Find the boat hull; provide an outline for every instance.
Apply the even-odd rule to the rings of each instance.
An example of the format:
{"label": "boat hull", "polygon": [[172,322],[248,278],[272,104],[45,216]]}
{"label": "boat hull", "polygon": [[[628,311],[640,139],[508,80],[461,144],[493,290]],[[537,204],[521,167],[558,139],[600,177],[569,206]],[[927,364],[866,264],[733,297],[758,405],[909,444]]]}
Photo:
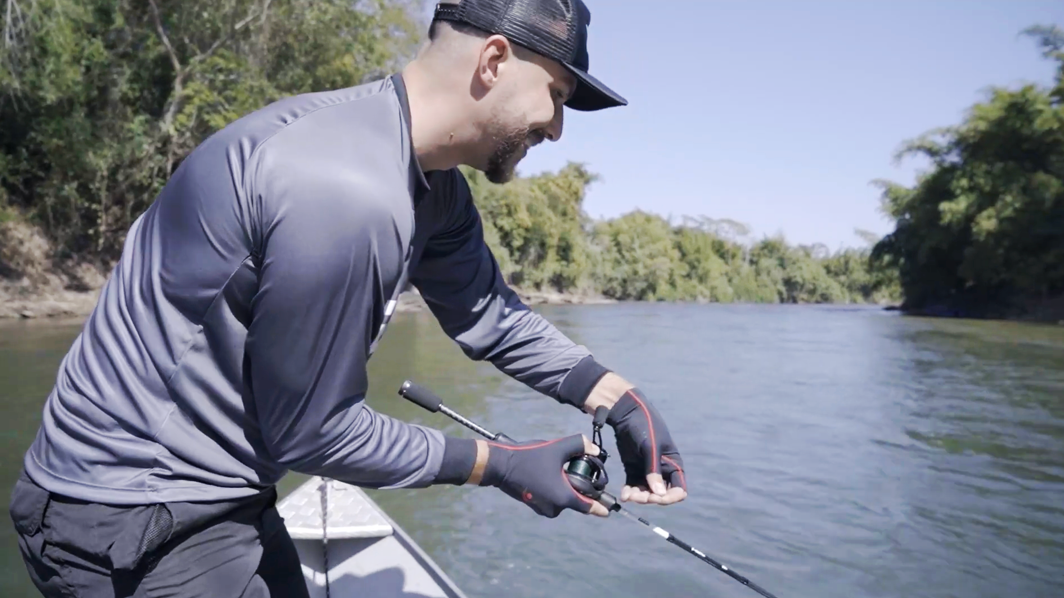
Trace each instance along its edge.
{"label": "boat hull", "polygon": [[[312,598],[324,598],[326,594],[326,573],[328,577],[329,595],[334,598],[371,596],[385,598],[467,598],[461,591],[417,544],[359,488],[330,479],[327,484],[320,478],[312,478],[282,500],[278,507],[298,551],[305,580]],[[322,493],[326,496],[325,509],[329,524],[322,530]]]}

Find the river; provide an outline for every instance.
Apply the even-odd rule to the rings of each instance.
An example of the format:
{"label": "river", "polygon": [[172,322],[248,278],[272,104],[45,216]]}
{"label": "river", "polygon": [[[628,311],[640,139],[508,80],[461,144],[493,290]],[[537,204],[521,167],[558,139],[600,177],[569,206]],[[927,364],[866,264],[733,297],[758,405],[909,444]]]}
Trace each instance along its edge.
{"label": "river", "polygon": [[[685,459],[690,496],[672,507],[636,506],[632,509],[781,597],[1061,597],[1064,585],[1064,326],[909,318],[871,308],[733,305],[619,304],[538,309],[574,339],[591,347],[599,359],[641,386],[661,410]],[[757,594],[621,516],[602,519],[568,513],[548,521],[492,488],[446,488],[369,492],[472,598],[502,594],[527,597],[586,596],[753,597]],[[487,427],[515,438],[551,438],[591,430],[589,418],[503,377],[492,366],[470,362],[427,314],[402,314],[396,318],[371,365],[371,406],[390,415],[470,437],[466,428],[404,402],[395,391],[408,377],[435,389],[451,406]],[[1,322],[0,327],[0,479],[4,508],[59,362],[81,322]],[[35,596],[19,557],[9,518],[0,528],[0,596]],[[290,474],[281,484],[281,493],[290,492],[304,477]],[[624,479],[618,461],[610,460],[611,478]],[[616,455],[611,432],[606,431],[606,449]]]}

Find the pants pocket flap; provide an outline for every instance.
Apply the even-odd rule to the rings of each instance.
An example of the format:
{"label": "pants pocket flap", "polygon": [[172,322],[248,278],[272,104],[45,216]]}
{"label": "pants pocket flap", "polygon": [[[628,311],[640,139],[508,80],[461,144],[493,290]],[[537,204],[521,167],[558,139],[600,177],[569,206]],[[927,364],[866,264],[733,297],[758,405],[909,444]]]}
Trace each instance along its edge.
{"label": "pants pocket flap", "polygon": [[9,512],[14,526],[19,533],[31,537],[39,531],[45,510],[49,501],[49,495],[48,491],[38,486],[22,474],[17,481],[11,497]]}

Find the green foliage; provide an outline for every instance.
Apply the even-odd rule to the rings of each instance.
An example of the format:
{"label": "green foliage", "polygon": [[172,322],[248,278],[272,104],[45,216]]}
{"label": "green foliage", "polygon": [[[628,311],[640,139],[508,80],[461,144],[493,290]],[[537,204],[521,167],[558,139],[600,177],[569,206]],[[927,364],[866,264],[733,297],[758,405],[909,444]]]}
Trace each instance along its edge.
{"label": "green foliage", "polygon": [[600,254],[600,270],[596,273],[600,289],[605,295],[619,299],[651,300],[679,298],[676,283],[678,270],[681,266],[680,253],[674,242],[673,231],[663,218],[637,211],[616,219],[596,224],[593,235],[593,241]]}
{"label": "green foliage", "polygon": [[463,168],[484,221],[485,236],[509,282],[527,288],[574,292],[594,292],[620,300],[676,300],[710,302],[770,302],[807,303],[887,301],[897,296],[888,272],[873,271],[869,249],[850,249],[831,255],[824,246],[806,248],[789,246],[782,238],[765,239],[749,247],[738,242],[750,234],[747,226],[733,221],[686,217],[678,226],[661,217],[638,210],[610,220],[591,222],[581,208],[585,192],[597,177],[578,164],[569,164],[557,173],[518,178],[504,186],[491,185],[477,172]]}
{"label": "green foliage", "polygon": [[[355,85],[399,69],[419,43],[421,0],[5,0],[0,58],[0,221],[21,215],[41,226],[62,253],[113,259],[119,255],[126,230],[155,197],[182,159],[208,136],[242,116],[280,98],[300,93]],[[687,218],[678,225],[650,213],[634,212],[609,221],[591,222],[582,207],[587,188],[598,179],[581,164],[569,164],[558,172],[520,178],[504,186],[489,184],[480,172],[464,169],[484,219],[485,236],[509,282],[527,288],[602,294],[619,299],[656,300],[800,302],[870,300],[889,286],[869,268],[866,250],[828,256],[826,249],[789,247],[782,238],[752,242],[747,226],[727,219]]]}
{"label": "green foliage", "polygon": [[10,203],[20,207],[66,251],[116,257],[128,226],[152,201],[182,158],[206,137],[237,118],[283,96],[354,85],[397,69],[418,43],[420,3],[412,0],[146,0],[7,0],[2,25],[7,41],[0,51],[0,183]]}
{"label": "green foliage", "polygon": [[587,219],[581,207],[585,190],[596,178],[580,164],[569,164],[558,173],[519,178],[506,185],[492,185],[481,172],[463,168],[485,223],[486,235],[511,283],[534,288],[551,287],[560,290],[584,289],[590,284],[591,258],[588,240],[583,228]]}
{"label": "green foliage", "polygon": [[676,284],[678,296],[698,300],[727,303],[735,300],[736,294],[729,282],[729,265],[727,261],[741,256],[741,251],[737,253],[729,250],[729,244],[716,236],[691,226],[680,226],[674,232],[674,244],[678,253],[680,264]]}
{"label": "green foliage", "polygon": [[881,181],[885,211],[896,220],[894,231],[874,247],[876,262],[898,269],[907,307],[919,309],[943,307],[970,313],[999,312],[1027,299],[1052,297],[1064,292],[1064,54],[1064,35],[1057,27],[1034,27],[1025,32],[1037,38],[1045,56],[1059,64],[1055,85],[1049,89],[1029,84],[1015,90],[993,88],[987,101],[973,106],[961,125],[940,129],[905,144],[898,156],[920,155],[928,159],[932,166],[912,188]]}

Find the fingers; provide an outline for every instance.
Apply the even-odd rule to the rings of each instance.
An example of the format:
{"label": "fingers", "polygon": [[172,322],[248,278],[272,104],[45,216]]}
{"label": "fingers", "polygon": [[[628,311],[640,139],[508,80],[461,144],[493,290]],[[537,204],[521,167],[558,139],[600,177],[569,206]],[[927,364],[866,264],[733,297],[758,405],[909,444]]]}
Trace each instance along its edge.
{"label": "fingers", "polygon": [[590,510],[590,514],[601,517],[608,517],[609,513],[607,509],[600,503],[596,501],[591,506]]}
{"label": "fingers", "polygon": [[647,485],[657,496],[664,496],[666,492],[666,488],[662,476],[657,473],[649,473],[647,476]]}
{"label": "fingers", "polygon": [[646,484],[633,485],[634,479],[629,478],[630,483],[623,487],[620,497],[621,502],[633,502],[641,504],[647,504],[668,505],[677,503],[685,499],[687,495],[686,489],[682,483],[682,471],[675,468],[675,462],[670,462],[669,483],[667,487],[661,475],[656,473],[646,474]]}
{"label": "fingers", "polygon": [[687,494],[683,488],[675,487],[668,489],[664,495],[660,496],[651,492],[645,487],[635,487],[626,485],[622,488],[620,499],[623,502],[632,502],[640,504],[671,505],[680,502],[686,498]]}
{"label": "fingers", "polygon": [[657,495],[651,492],[645,486],[633,486],[625,485],[622,489],[620,498],[622,502],[632,502],[640,504],[661,504],[663,497]]}

